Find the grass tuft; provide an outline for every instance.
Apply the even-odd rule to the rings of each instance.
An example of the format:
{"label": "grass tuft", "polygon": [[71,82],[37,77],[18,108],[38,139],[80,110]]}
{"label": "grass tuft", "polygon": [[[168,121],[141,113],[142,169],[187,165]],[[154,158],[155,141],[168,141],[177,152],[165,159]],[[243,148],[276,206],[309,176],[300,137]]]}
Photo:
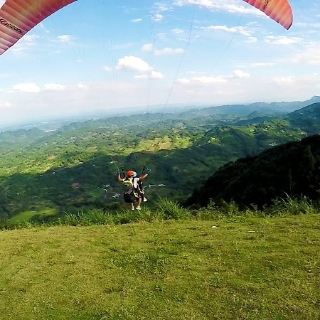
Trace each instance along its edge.
{"label": "grass tuft", "polygon": [[287,198],[278,199],[273,202],[272,206],[266,209],[265,212],[266,214],[274,216],[275,215],[290,215],[311,214],[315,214],[319,212],[317,205],[307,198],[304,197],[299,199],[297,198],[285,197]]}
{"label": "grass tuft", "polygon": [[189,219],[201,220],[224,219],[230,217],[235,217],[243,219],[254,216],[285,216],[307,214],[316,214],[320,213],[319,206],[305,198],[300,199],[287,197],[287,198],[274,201],[273,205],[263,210],[257,210],[255,207],[242,209],[234,202],[222,202],[218,205],[212,202],[207,207],[193,210],[182,207],[178,202],[173,201],[163,198],[158,200],[154,208],[143,207],[141,211],[135,210],[105,211],[101,209],[93,209],[86,211],[80,211],[76,213],[67,213],[62,216],[49,216],[51,217],[34,216],[29,220],[0,219],[0,229],[13,229],[30,228],[40,226],[51,226],[60,225],[79,226],[102,225],[117,225],[141,222],[149,222],[171,220],[182,220]]}
{"label": "grass tuft", "polygon": [[176,220],[181,219],[185,219],[189,217],[191,212],[188,210],[179,205],[177,202],[163,198],[158,201],[157,205],[158,213],[164,220],[174,219]]}

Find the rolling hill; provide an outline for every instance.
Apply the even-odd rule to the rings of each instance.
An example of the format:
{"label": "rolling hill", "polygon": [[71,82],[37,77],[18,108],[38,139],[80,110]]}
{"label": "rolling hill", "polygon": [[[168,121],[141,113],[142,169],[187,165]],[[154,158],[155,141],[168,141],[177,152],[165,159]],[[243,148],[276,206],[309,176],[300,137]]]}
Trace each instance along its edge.
{"label": "rolling hill", "polygon": [[214,175],[210,177],[200,189],[194,192],[187,202],[188,205],[193,205],[206,206],[211,201],[218,203],[222,201],[234,201],[241,205],[249,206],[256,205],[261,208],[272,203],[272,201],[278,198],[295,197],[306,197],[313,200],[320,200],[320,135],[315,135],[306,138],[298,142],[292,142],[278,146],[263,152],[257,156],[244,158],[227,164],[218,170]]}
{"label": "rolling hill", "polygon": [[[121,192],[123,188],[114,181],[118,168],[133,168],[138,171],[145,165],[153,170],[146,184],[149,199],[155,201],[160,196],[183,201],[202,183],[220,167],[229,162],[240,158],[254,156],[266,149],[291,141],[298,141],[310,134],[319,132],[319,109],[317,103],[287,115],[285,114],[254,118],[251,114],[243,115],[228,113],[225,117],[221,115],[207,115],[207,110],[203,111],[206,116],[195,115],[193,110],[180,114],[149,114],[84,121],[49,130],[45,128],[3,132],[0,136],[0,197],[1,201],[0,216],[4,219],[10,219],[14,217],[28,218],[39,215],[50,216],[58,216],[68,212],[76,212],[88,208],[118,209],[122,206]],[[311,113],[314,125],[310,126]]]}

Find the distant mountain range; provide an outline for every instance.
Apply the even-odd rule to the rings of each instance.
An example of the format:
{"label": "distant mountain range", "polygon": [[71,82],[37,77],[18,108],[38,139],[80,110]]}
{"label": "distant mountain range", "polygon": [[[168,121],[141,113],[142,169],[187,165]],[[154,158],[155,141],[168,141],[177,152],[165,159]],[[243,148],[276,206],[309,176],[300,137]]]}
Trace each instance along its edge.
{"label": "distant mountain range", "polygon": [[[269,205],[275,198],[284,198],[288,196],[295,197],[306,196],[311,199],[320,199],[320,134],[301,139],[301,141],[287,143],[267,150],[256,156],[243,158],[234,162],[230,162],[215,172],[199,189],[195,190],[191,197],[186,201],[186,205],[205,206],[211,201],[218,203],[222,201],[234,201],[239,204],[249,206],[254,204],[260,206]],[[307,107],[303,108],[288,115],[287,118],[291,124],[309,133],[320,132],[320,103],[315,103]]]}
{"label": "distant mountain range", "polygon": [[121,197],[122,188],[115,180],[118,168],[133,168],[139,171],[146,165],[153,170],[146,183],[149,205],[160,196],[183,201],[189,197],[195,188],[203,184],[211,175],[228,162],[243,158],[253,157],[265,150],[292,141],[298,141],[309,135],[320,132],[320,103],[314,104],[291,113],[271,113],[254,117],[250,106],[245,116],[244,111],[224,114],[214,114],[219,108],[213,110],[211,116],[207,114],[208,110],[191,110],[180,113],[151,113],[78,122],[56,127],[51,124],[43,123],[37,128],[0,133],[0,217],[31,217],[39,215],[61,215],[67,212],[77,212],[82,209],[99,207],[108,210],[121,207],[123,203]]}
{"label": "distant mountain range", "polygon": [[282,113],[288,113],[303,108],[312,104],[320,102],[320,96],[315,96],[310,99],[304,101],[284,102],[273,102],[271,103],[259,102],[248,104],[244,104],[226,105],[211,107],[195,109],[189,110],[183,113],[195,117],[202,115],[202,116],[221,115],[244,115],[249,116],[251,113],[252,117],[262,115],[273,115]]}
{"label": "distant mountain range", "polygon": [[290,121],[290,125],[298,127],[303,130],[309,134],[311,134],[318,130],[319,130],[320,112],[320,103],[318,102],[319,103],[314,103],[310,105],[307,107],[297,110],[294,112],[290,113],[286,118]]}
{"label": "distant mountain range", "polygon": [[272,103],[259,102],[248,104],[222,105],[218,106],[194,106],[180,105],[139,107],[127,109],[109,110],[92,111],[67,118],[59,119],[45,119],[32,122],[8,126],[0,126],[0,130],[4,131],[9,130],[11,131],[23,129],[27,130],[35,127],[44,130],[54,130],[75,122],[84,122],[90,120],[96,120],[105,118],[122,118],[126,116],[141,118],[141,115],[150,114],[166,114],[167,119],[192,119],[202,117],[210,117],[214,116],[218,119],[225,119],[227,115],[234,117],[243,117],[256,118],[262,116],[266,116],[283,114],[295,111],[311,104],[320,102],[320,96],[315,96],[310,99],[304,101],[282,102],[270,102]]}

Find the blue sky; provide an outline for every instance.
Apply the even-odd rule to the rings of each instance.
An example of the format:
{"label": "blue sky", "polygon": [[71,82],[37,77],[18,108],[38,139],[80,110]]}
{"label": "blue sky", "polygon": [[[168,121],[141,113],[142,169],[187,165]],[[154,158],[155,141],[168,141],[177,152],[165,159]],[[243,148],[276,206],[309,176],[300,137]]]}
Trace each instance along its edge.
{"label": "blue sky", "polygon": [[146,107],[151,110],[153,105],[167,106],[176,104],[195,105],[214,105],[260,101],[284,101],[303,100],[320,93],[320,1],[291,0],[294,13],[294,25],[288,31],[241,0],[138,0],[79,0],[49,17],[31,31],[13,47],[0,57],[0,124],[49,117],[59,117],[99,110],[117,110],[124,108]]}

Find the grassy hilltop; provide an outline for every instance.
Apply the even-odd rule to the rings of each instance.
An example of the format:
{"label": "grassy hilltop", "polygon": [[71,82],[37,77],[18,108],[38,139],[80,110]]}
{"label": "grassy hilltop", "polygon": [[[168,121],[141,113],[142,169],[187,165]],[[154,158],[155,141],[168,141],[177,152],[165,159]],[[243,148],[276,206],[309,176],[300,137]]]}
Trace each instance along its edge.
{"label": "grassy hilltop", "polygon": [[0,232],[0,313],[2,319],[18,320],[33,319],[121,320],[132,319],[192,319],[196,320],[217,319],[318,319],[320,315],[319,303],[320,233],[320,222],[318,213],[294,216],[260,217],[255,216],[176,220],[163,220],[122,225],[58,226],[5,231]]}
{"label": "grassy hilltop", "polygon": [[[273,199],[271,207],[250,207],[240,211],[236,204],[223,202],[219,208],[207,197],[207,207],[187,210],[171,200],[186,198],[199,183],[204,181],[223,164],[241,157],[249,157],[273,146],[300,139],[319,131],[320,104],[316,104],[285,116],[272,117],[267,114],[255,118],[250,116],[210,116],[211,109],[183,114],[178,117],[169,115],[148,115],[146,120],[117,118],[69,125],[56,131],[24,130],[0,134],[0,239],[0,319],[17,320],[33,319],[92,320],[141,320],[145,319],[180,320],[244,319],[249,320],[320,319],[320,217],[319,203],[302,198]],[[146,190],[149,201],[141,211],[124,211],[116,201],[109,204],[113,190],[105,198],[102,189],[109,182],[113,188],[116,166],[131,167],[133,162],[138,168],[148,163],[153,170],[148,183],[164,183],[167,188]],[[319,157],[310,152],[305,153],[309,160],[308,175],[314,179]],[[171,196],[169,200],[160,196]]]}
{"label": "grassy hilltop", "polygon": [[[297,141],[310,134],[319,132],[320,103],[303,108],[288,115],[256,113],[251,108],[242,114],[248,107],[233,107],[232,113],[221,113],[221,108],[213,108],[191,111],[179,114],[148,114],[129,117],[120,117],[70,124],[56,129],[48,128],[4,132],[0,134],[0,218],[26,220],[39,216],[60,217],[66,212],[75,212],[97,208],[111,209],[120,207],[121,201],[112,197],[121,192],[122,188],[115,180],[117,167],[133,168],[139,172],[145,164],[153,170],[147,182],[148,194],[151,200],[163,196],[178,200],[185,200],[221,166],[237,159],[255,155],[268,148],[291,141]],[[106,198],[103,190],[105,185],[110,185],[109,191]]]}

